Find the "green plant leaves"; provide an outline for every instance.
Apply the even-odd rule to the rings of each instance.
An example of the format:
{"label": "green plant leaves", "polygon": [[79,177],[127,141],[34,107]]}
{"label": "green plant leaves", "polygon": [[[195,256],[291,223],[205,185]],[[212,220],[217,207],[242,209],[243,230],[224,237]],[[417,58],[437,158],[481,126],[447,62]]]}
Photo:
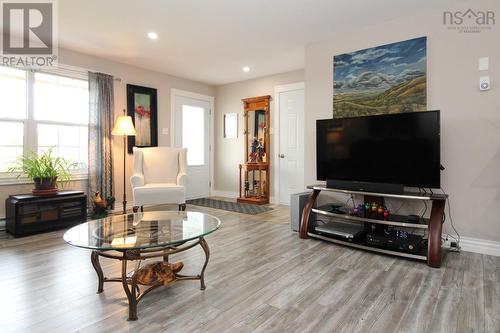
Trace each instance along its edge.
{"label": "green plant leaves", "polygon": [[59,182],[63,181],[67,181],[71,179],[71,175],[69,171],[77,166],[77,163],[71,163],[61,157],[52,156],[54,147],[51,148],[39,155],[34,152],[30,152],[25,156],[19,156],[14,163],[14,166],[10,168],[7,172],[12,173],[18,173],[18,178],[24,173],[31,181],[35,178],[57,178]]}

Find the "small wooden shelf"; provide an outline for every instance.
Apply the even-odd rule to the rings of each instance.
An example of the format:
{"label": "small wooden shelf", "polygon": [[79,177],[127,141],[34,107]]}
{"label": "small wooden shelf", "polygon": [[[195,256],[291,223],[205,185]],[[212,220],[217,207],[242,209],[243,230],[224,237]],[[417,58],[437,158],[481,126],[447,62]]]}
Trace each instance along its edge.
{"label": "small wooden shelf", "polygon": [[420,260],[427,261],[428,257],[424,254],[421,255],[402,252],[395,251],[374,247],[352,242],[348,242],[324,236],[309,232],[308,235],[310,237],[319,239],[338,244],[355,248],[369,251],[402,257]]}
{"label": "small wooden shelf", "polygon": [[237,198],[237,202],[243,203],[260,204],[269,204],[269,164],[265,163],[245,163],[239,165],[240,191],[239,197]]}
{"label": "small wooden shelf", "polygon": [[403,219],[403,215],[394,215],[390,218],[395,220],[384,220],[374,219],[344,214],[335,213],[313,208],[312,212],[319,214],[333,217],[337,217],[343,219],[358,222],[365,222],[381,224],[401,227],[412,228],[424,229],[428,229],[428,219],[421,219],[426,223],[420,224],[410,223],[397,221],[396,219]]}
{"label": "small wooden shelf", "polygon": [[243,99],[244,119],[244,159],[245,163],[239,164],[239,196],[236,202],[255,204],[269,204],[270,188],[270,135],[269,131],[270,125],[270,105],[271,95],[266,95]]}

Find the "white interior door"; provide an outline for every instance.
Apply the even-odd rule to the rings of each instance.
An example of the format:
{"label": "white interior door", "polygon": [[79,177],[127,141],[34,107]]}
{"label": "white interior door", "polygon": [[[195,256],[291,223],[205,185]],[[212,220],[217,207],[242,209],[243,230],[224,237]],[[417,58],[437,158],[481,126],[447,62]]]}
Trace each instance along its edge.
{"label": "white interior door", "polygon": [[279,163],[278,174],[279,179],[278,183],[279,189],[279,203],[289,205],[291,194],[303,191],[304,187],[303,183],[304,174],[303,170],[304,166],[304,118],[304,88],[302,83],[297,85],[283,86],[282,91],[278,91],[279,133],[279,146],[277,163]]}
{"label": "white interior door", "polygon": [[209,150],[210,146],[210,102],[208,101],[182,96],[174,96],[174,147],[180,147],[187,148],[187,156],[188,172],[186,190],[186,196],[188,199],[208,197],[210,193],[210,154]]}

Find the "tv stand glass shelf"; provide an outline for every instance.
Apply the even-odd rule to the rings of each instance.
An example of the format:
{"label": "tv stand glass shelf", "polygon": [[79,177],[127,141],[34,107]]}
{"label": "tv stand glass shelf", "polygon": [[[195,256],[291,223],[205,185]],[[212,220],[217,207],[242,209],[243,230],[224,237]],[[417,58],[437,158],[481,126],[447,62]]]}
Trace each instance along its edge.
{"label": "tv stand glass shelf", "polygon": [[419,260],[427,261],[428,259],[427,254],[425,248],[421,253],[417,254],[408,253],[375,247],[370,246],[363,243],[359,243],[344,241],[314,233],[310,232],[312,233],[308,233],[309,237],[315,238],[323,240],[342,245],[348,246],[359,249],[374,252],[397,256]]}
{"label": "tv stand glass shelf", "polygon": [[416,200],[425,200],[429,201],[436,200],[446,200],[448,196],[447,194],[433,193],[424,193],[407,191],[400,194],[389,193],[369,192],[350,190],[331,188],[321,185],[311,185],[306,187],[313,190],[334,192],[348,194],[371,196],[390,198],[394,198]]}
{"label": "tv stand glass shelf", "polygon": [[364,222],[395,226],[409,228],[424,229],[428,229],[428,225],[429,219],[423,218],[420,219],[420,223],[407,223],[407,216],[401,215],[392,215],[386,220],[377,219],[347,214],[333,212],[322,209],[322,207],[318,208],[313,208],[312,212],[322,215],[339,218],[354,222]]}
{"label": "tv stand glass shelf", "polygon": [[[399,194],[355,191],[332,188],[320,185],[312,185],[307,188],[313,190],[309,196],[304,208],[299,234],[300,238],[306,238],[310,237],[365,250],[409,258],[427,261],[427,264],[432,267],[440,267],[442,258],[442,250],[441,241],[442,225],[444,218],[444,211],[447,195],[443,194],[431,193],[407,192]],[[422,249],[415,253],[411,253],[390,249],[373,246],[369,244],[362,239],[348,241],[337,238],[333,238],[321,233],[315,232],[315,226],[316,222],[311,217],[313,213],[332,219],[350,223],[360,223],[366,225],[373,225],[390,226],[398,228],[410,228],[414,230],[420,230],[428,235],[423,244]],[[432,205],[430,217],[429,219],[419,217],[417,221],[409,221],[408,216],[400,215],[390,215],[385,218],[380,218],[372,216],[364,216],[354,215],[349,212],[328,209],[323,206],[315,208],[316,199],[321,191],[330,192],[335,192],[350,195],[363,195],[365,203],[374,201],[383,205],[384,198],[396,198],[404,200],[411,200],[430,201]]]}

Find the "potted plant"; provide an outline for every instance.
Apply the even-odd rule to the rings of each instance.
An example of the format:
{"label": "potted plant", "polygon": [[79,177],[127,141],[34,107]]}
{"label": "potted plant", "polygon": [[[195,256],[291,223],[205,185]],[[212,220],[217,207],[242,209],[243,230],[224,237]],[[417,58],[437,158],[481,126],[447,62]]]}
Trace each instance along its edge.
{"label": "potted plant", "polygon": [[26,177],[34,182],[35,186],[33,193],[40,194],[52,193],[57,192],[57,183],[70,180],[71,178],[70,169],[75,167],[77,163],[70,163],[63,158],[53,156],[53,147],[39,155],[31,151],[27,156],[19,156],[14,163],[14,166],[9,169],[8,172],[13,173],[18,173],[17,178],[24,174]]}

